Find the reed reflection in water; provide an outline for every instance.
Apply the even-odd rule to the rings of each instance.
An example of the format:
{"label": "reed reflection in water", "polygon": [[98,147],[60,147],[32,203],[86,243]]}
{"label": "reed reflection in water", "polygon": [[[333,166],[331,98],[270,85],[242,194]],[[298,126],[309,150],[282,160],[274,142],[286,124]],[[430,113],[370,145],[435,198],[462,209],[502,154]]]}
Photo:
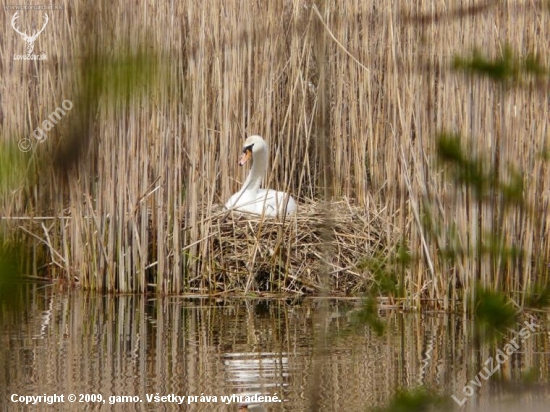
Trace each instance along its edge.
{"label": "reed reflection in water", "polygon": [[[23,406],[10,402],[10,395],[71,394],[101,394],[107,403],[66,403],[54,405],[56,410],[155,410],[238,411],[238,403],[227,405],[221,403],[221,395],[276,394],[284,402],[265,405],[268,411],[308,411],[312,391],[320,392],[324,411],[365,411],[367,407],[386,405],[397,388],[409,388],[422,385],[462,399],[462,389],[479,371],[498,346],[481,344],[472,336],[472,324],[463,318],[449,315],[409,314],[382,310],[381,315],[387,327],[384,335],[378,336],[365,325],[356,326],[350,321],[358,303],[353,301],[306,300],[299,303],[281,300],[187,300],[179,297],[151,298],[139,295],[117,296],[100,296],[74,292],[64,294],[53,292],[51,287],[24,285],[20,294],[25,303],[18,309],[0,305],[0,394],[4,410],[23,410]],[[549,339],[545,324],[541,321],[541,331],[522,343],[521,349],[489,381],[483,381],[479,394],[469,400],[460,410],[487,410],[498,402],[520,398],[529,405],[542,405],[548,398]],[[173,394],[218,396],[218,403],[197,403],[181,406],[171,403],[148,403],[146,395],[157,394],[161,396]],[[314,336],[321,328],[326,331],[327,351],[323,351],[321,378],[313,380]],[[108,396],[139,396],[143,402],[109,405]],[[319,305],[327,305],[329,316],[322,324],[315,323]],[[536,386],[523,384],[525,376],[535,374]],[[322,383],[320,388],[310,387],[313,381]],[[35,410],[54,408],[43,405]]]}

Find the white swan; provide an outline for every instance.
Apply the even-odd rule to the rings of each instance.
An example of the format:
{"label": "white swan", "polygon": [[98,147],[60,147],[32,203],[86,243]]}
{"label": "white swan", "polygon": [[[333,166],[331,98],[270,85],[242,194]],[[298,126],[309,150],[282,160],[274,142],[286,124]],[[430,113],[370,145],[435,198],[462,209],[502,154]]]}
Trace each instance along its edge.
{"label": "white swan", "polygon": [[241,404],[239,407],[239,412],[249,411],[254,412],[266,412],[266,410],[262,405],[258,404]]}
{"label": "white swan", "polygon": [[254,135],[247,138],[243,147],[243,154],[238,164],[242,166],[252,157],[252,167],[241,189],[230,198],[225,204],[225,208],[261,215],[270,216],[276,216],[283,215],[286,209],[286,215],[291,214],[296,212],[297,208],[295,200],[289,194],[269,189],[260,189],[260,186],[267,169],[267,145],[262,137]]}

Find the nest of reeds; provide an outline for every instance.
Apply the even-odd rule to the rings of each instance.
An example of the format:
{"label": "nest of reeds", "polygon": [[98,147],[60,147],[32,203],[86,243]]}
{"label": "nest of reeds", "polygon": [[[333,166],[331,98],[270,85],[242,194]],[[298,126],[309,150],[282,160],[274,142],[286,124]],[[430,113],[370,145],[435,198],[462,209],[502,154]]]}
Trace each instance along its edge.
{"label": "nest of reeds", "polygon": [[300,204],[298,214],[282,218],[263,218],[253,215],[219,210],[219,216],[209,229],[217,232],[208,238],[206,248],[207,267],[201,266],[208,272],[209,288],[224,292],[291,293],[304,293],[353,294],[366,291],[373,279],[371,275],[364,267],[363,262],[386,251],[388,247],[388,226],[376,213],[343,201],[337,202]]}

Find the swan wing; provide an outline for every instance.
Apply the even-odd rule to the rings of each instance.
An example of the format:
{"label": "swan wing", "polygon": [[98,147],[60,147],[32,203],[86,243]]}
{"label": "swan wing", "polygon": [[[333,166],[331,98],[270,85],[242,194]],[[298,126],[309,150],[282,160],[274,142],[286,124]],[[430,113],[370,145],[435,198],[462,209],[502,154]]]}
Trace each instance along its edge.
{"label": "swan wing", "polygon": [[274,216],[281,215],[285,214],[285,210],[287,215],[290,214],[295,213],[297,209],[295,200],[289,194],[271,189],[265,190],[259,190],[258,196],[262,201],[262,206],[265,198],[265,207],[261,209],[265,209],[265,215],[270,216]]}

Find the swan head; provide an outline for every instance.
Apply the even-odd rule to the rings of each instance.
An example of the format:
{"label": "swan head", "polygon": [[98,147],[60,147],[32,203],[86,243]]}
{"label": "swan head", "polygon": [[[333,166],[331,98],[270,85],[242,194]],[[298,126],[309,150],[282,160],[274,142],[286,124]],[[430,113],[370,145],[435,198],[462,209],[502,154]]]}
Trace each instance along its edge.
{"label": "swan head", "polygon": [[239,166],[243,166],[249,159],[253,158],[254,153],[258,153],[267,149],[267,145],[265,141],[261,136],[257,135],[252,135],[247,138],[243,146],[243,153],[239,162]]}

